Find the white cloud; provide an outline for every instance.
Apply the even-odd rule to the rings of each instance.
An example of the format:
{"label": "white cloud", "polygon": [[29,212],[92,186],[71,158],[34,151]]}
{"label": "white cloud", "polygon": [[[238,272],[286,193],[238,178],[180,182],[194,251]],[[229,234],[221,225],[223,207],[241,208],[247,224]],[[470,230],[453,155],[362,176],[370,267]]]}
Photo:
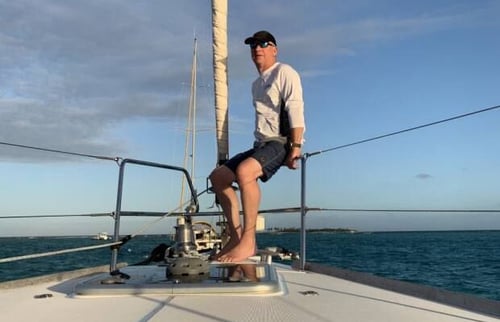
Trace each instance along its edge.
{"label": "white cloud", "polygon": [[[201,23],[193,20],[200,16],[201,6],[196,7],[193,2],[178,4],[176,8],[171,5],[133,2],[99,1],[72,2],[46,1],[40,3],[29,1],[0,2],[0,50],[2,54],[0,61],[0,113],[2,120],[0,131],[0,141],[39,146],[88,153],[123,153],[127,147],[112,137],[104,139],[118,122],[140,118],[168,119],[169,115],[179,115],[178,107],[188,99],[183,90],[190,77],[193,25]],[[3,149],[2,159],[35,156],[10,149]],[[201,22],[202,26],[209,25],[210,11],[206,10],[206,21]]]}
{"label": "white cloud", "polygon": [[[141,118],[167,120],[171,116],[180,116],[179,108],[187,98],[186,85],[189,81],[193,33],[199,37],[200,60],[206,65],[199,69],[199,79],[211,83],[210,1],[150,2],[132,2],[92,0],[81,2],[15,0],[0,2],[0,114],[2,118],[0,141],[65,148],[85,152],[126,152],[127,146],[112,136],[113,129],[118,123]],[[284,61],[290,62],[307,77],[331,75],[333,69],[324,67],[325,61],[332,61],[335,56],[355,56],[363,45],[379,43],[484,21],[485,9],[450,7],[429,12],[419,11],[400,12],[385,2],[374,8],[372,3],[360,1],[347,6],[344,2],[320,1],[314,3],[281,1],[262,9],[259,2],[230,3],[229,25],[231,82],[251,79],[255,74],[246,48],[242,43],[244,37],[259,29],[270,29],[277,35]],[[212,117],[208,105],[200,116]],[[4,159],[11,153],[2,153]],[[237,100],[238,92],[231,97]]]}

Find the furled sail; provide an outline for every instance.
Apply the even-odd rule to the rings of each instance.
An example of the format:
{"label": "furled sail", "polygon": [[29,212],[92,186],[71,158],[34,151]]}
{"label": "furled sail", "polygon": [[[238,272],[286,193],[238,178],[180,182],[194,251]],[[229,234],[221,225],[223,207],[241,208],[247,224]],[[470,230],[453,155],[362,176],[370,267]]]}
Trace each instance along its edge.
{"label": "furled sail", "polygon": [[227,17],[228,7],[227,0],[212,0],[212,21],[213,43],[214,88],[215,96],[216,126],[217,152],[217,164],[219,165],[227,161],[229,155],[228,146],[228,78],[227,74],[228,72],[227,64],[228,60],[227,37]]}

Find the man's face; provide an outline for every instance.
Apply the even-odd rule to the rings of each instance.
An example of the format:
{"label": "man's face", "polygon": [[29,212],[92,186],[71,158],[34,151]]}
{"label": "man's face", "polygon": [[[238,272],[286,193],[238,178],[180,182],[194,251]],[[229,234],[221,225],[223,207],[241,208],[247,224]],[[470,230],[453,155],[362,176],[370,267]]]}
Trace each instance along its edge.
{"label": "man's face", "polygon": [[276,62],[277,48],[272,42],[256,42],[252,44],[251,43],[250,47],[252,59],[256,65],[262,66],[266,68],[272,66]]}

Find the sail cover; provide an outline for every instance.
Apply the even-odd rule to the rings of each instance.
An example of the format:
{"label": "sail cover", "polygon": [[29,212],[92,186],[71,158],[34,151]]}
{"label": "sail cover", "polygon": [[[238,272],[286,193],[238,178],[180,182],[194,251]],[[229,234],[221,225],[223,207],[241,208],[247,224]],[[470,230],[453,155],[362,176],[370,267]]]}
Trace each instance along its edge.
{"label": "sail cover", "polygon": [[229,153],[228,148],[228,79],[227,75],[228,71],[227,64],[228,60],[227,37],[227,17],[228,7],[227,0],[212,0],[212,21],[213,43],[214,88],[215,96],[216,126],[217,152],[217,164],[219,165],[227,161]]}

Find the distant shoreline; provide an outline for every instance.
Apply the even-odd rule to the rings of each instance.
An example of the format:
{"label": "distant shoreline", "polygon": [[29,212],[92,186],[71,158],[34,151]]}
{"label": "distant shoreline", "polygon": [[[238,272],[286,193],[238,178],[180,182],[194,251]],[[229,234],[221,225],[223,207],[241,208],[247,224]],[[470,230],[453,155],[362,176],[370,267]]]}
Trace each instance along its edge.
{"label": "distant shoreline", "polygon": [[[355,229],[347,228],[313,228],[311,229],[306,229],[306,232],[326,232],[345,233],[355,233],[359,232]],[[265,231],[265,233],[284,233],[301,232],[300,228],[273,228]]]}
{"label": "distant shoreline", "polygon": [[[359,231],[355,229],[345,228],[313,228],[309,229],[306,229],[306,232],[311,232],[356,233],[368,233],[372,234],[387,233],[434,233],[439,232],[443,233],[472,232],[478,233],[485,232],[500,232],[500,229],[456,229],[444,230],[440,229],[436,230],[364,230]],[[96,235],[86,234],[76,235],[0,235],[0,239],[3,238],[90,238],[90,239]],[[300,228],[271,228],[258,233],[295,233],[300,232]],[[172,235],[172,233],[151,233],[147,234],[140,234],[136,236],[159,236],[163,235],[168,237]],[[128,234],[120,234],[120,238],[126,235]]]}

